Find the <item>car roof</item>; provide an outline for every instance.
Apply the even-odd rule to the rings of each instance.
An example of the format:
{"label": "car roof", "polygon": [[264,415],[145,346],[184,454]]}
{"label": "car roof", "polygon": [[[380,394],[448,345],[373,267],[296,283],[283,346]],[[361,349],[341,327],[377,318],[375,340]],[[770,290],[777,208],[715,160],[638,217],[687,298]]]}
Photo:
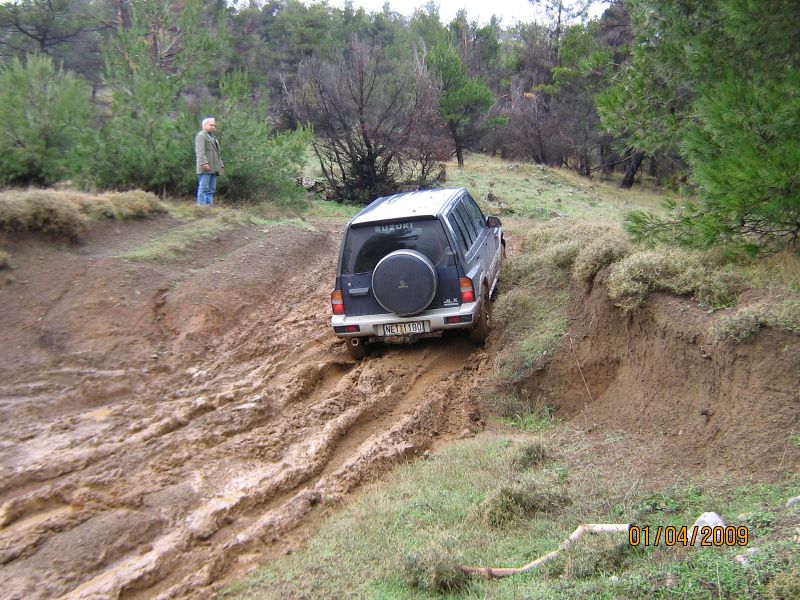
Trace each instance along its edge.
{"label": "car roof", "polygon": [[406,218],[437,217],[441,215],[449,205],[464,192],[466,188],[451,188],[447,189],[437,189],[421,190],[396,194],[378,198],[352,218],[349,225],[357,225],[378,222],[389,221]]}

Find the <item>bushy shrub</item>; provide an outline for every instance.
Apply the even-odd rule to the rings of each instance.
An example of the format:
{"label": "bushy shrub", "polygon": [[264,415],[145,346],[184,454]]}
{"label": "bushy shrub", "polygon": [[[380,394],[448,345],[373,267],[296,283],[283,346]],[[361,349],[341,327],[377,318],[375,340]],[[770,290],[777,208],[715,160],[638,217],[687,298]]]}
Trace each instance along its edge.
{"label": "bushy shrub", "polygon": [[546,449],[543,444],[537,442],[526,444],[519,448],[514,455],[511,462],[513,468],[519,471],[523,471],[539,465],[543,463],[547,455]]}
{"label": "bushy shrub", "polygon": [[15,58],[6,66],[0,65],[0,104],[3,108],[6,142],[0,156],[0,182],[7,183],[48,185],[74,175],[80,167],[81,160],[77,151],[86,138],[93,109],[89,99],[89,89],[85,82],[73,75],[56,68],[51,57],[44,55],[29,55],[24,62]]}
{"label": "bushy shrub", "polygon": [[609,295],[627,309],[635,308],[643,301],[649,291],[668,291],[678,295],[693,295],[701,302],[713,308],[729,307],[735,303],[738,280],[733,274],[727,279],[718,272],[705,268],[701,253],[673,248],[661,248],[636,252],[615,263],[608,280]]}
{"label": "bushy shrub", "polygon": [[793,333],[800,333],[800,299],[788,299],[775,303],[764,303],[746,307],[732,314],[721,317],[712,324],[710,329],[713,339],[718,342],[737,342],[751,338],[765,325]]}
{"label": "bushy shrub", "polygon": [[39,232],[62,237],[72,240],[77,239],[86,229],[87,221],[76,205],[46,191],[36,191],[22,193],[6,193],[0,196],[0,227],[7,231],[16,232]]}
{"label": "bushy shrub", "polygon": [[404,556],[401,562],[401,580],[410,587],[436,594],[456,593],[464,590],[469,587],[470,581],[468,575],[460,568],[465,562],[463,551],[463,544],[459,544],[457,540],[450,538],[439,541],[432,541],[422,548],[411,552]]}
{"label": "bushy shrub", "polygon": [[631,250],[629,243],[621,231],[609,230],[607,233],[583,245],[579,250],[572,264],[572,273],[574,278],[580,281],[589,281],[602,269],[629,254]]}
{"label": "bushy shrub", "polygon": [[226,163],[225,174],[218,182],[220,194],[237,201],[254,202],[270,201],[281,204],[296,203],[305,197],[305,191],[294,183],[306,159],[306,151],[312,139],[311,129],[300,128],[296,131],[274,135],[270,124],[266,99],[254,102],[250,98],[251,82],[245,73],[233,72],[224,77],[220,84],[223,95],[222,105],[217,112],[222,133],[220,137],[224,146],[223,159]]}
{"label": "bushy shrub", "polygon": [[551,513],[571,504],[571,498],[567,495],[554,488],[546,486],[538,486],[532,483],[524,483],[501,486],[490,492],[481,504],[479,509],[481,520],[485,526],[495,528],[506,526],[519,519],[529,517],[537,513]]}

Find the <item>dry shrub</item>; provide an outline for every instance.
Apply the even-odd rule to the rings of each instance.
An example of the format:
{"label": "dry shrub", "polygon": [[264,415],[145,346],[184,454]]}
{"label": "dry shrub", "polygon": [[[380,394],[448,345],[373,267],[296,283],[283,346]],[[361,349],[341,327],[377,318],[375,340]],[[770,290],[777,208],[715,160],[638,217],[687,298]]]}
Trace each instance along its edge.
{"label": "dry shrub", "polygon": [[777,573],[769,581],[765,589],[766,597],[772,600],[788,600],[800,598],[800,565],[796,565],[788,570]]}
{"label": "dry shrub", "polygon": [[586,241],[579,239],[574,239],[557,242],[548,248],[545,255],[548,261],[554,266],[561,269],[567,269],[572,265],[580,250]]}
{"label": "dry shrub", "polygon": [[790,299],[770,304],[764,303],[746,307],[732,314],[721,317],[711,325],[710,332],[715,342],[736,342],[745,340],[755,336],[762,327],[768,326],[794,333],[800,333],[800,299]]}
{"label": "dry shrub", "polygon": [[[578,271],[583,279],[587,279],[605,265],[619,257],[622,249],[627,253],[627,243],[621,231],[606,225],[571,220],[569,221],[551,221],[533,229],[527,234],[524,243],[524,250],[527,255],[537,257],[538,265],[566,269],[572,267],[578,260],[582,261]],[[605,244],[597,246],[600,240],[607,240]],[[594,273],[583,275],[593,268]],[[594,262],[600,265],[593,267]],[[612,258],[605,258],[608,254]]]}
{"label": "dry shrub", "polygon": [[520,519],[528,518],[538,513],[553,513],[571,504],[571,497],[553,488],[548,487],[542,488],[531,483],[517,484],[504,485],[492,491],[484,500],[478,508],[481,521],[485,526],[493,528],[503,527]]}
{"label": "dry shrub", "polygon": [[4,192],[0,194],[0,229],[12,232],[44,233],[75,240],[86,230],[90,219],[100,217],[121,219],[146,217],[156,212],[164,212],[166,209],[156,196],[147,192],[137,191],[114,193],[103,195],[93,195],[67,190],[29,190]]}
{"label": "dry shrub", "polygon": [[95,217],[116,218],[114,208],[110,200],[106,197],[100,196],[81,195],[75,201],[81,212],[91,217]]}
{"label": "dry shrub", "polygon": [[643,301],[649,291],[667,291],[679,295],[694,295],[701,304],[714,308],[728,307],[735,304],[740,280],[735,274],[706,269],[701,253],[672,248],[664,248],[636,252],[627,256],[614,264],[608,280],[609,295],[615,300],[619,300],[625,309],[635,308]]}
{"label": "dry shrub", "polygon": [[439,594],[457,593],[469,587],[470,581],[468,575],[460,568],[466,562],[463,552],[463,544],[452,538],[429,542],[426,546],[418,550],[411,552],[403,557],[400,569],[401,578],[407,586],[432,593]]}
{"label": "dry shrub", "polygon": [[61,193],[41,190],[34,190],[26,192],[6,192],[0,196],[0,227],[7,231],[18,232],[38,232],[63,237],[72,240],[77,239],[86,228],[87,222],[76,206],[71,202],[65,201],[60,197]]}
{"label": "dry shrub", "polygon": [[582,246],[573,262],[572,269],[573,276],[576,280],[583,281],[591,280],[602,269],[628,255],[632,250],[622,230],[610,230],[608,232]]}
{"label": "dry shrub", "polygon": [[576,580],[593,578],[601,575],[613,573],[622,573],[629,561],[635,557],[640,550],[626,542],[622,543],[615,542],[609,538],[589,544],[578,545],[571,549],[567,559],[563,564],[563,571],[560,575],[565,578]]}
{"label": "dry shrub", "polygon": [[539,443],[531,443],[523,446],[516,451],[511,461],[512,467],[517,471],[523,471],[542,464],[546,458],[547,454],[546,450],[543,444]]}
{"label": "dry shrub", "polygon": [[526,251],[544,250],[551,246],[564,242],[579,241],[587,242],[601,236],[612,229],[608,226],[584,221],[566,220],[558,220],[544,223],[530,230],[525,238],[524,247]]}
{"label": "dry shrub", "polygon": [[539,287],[560,288],[565,286],[568,282],[561,270],[553,268],[551,257],[543,253],[525,253],[513,257],[506,262],[503,267],[502,280],[504,288],[520,285]]}
{"label": "dry shrub", "polygon": [[166,208],[154,194],[138,190],[131,191],[108,193],[104,197],[109,200],[115,211],[115,217],[119,219],[140,218],[147,217],[155,213],[161,213],[166,212]]}

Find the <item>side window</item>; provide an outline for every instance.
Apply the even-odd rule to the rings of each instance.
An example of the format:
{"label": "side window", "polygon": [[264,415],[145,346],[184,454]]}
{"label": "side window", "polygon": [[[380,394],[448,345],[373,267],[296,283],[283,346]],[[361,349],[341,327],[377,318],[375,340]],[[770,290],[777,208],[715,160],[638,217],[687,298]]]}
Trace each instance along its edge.
{"label": "side window", "polygon": [[455,234],[455,236],[463,252],[466,253],[470,245],[464,230],[463,226],[458,223],[455,217],[455,213],[451,213],[448,217],[448,220]]}
{"label": "side window", "polygon": [[466,244],[466,248],[465,252],[471,248],[475,240],[474,230],[467,224],[466,220],[462,217],[463,208],[452,211],[452,215],[463,233]]}
{"label": "side window", "polygon": [[479,207],[472,197],[467,194],[464,199],[464,204],[477,227],[479,232],[486,227],[486,220]]}
{"label": "side window", "polygon": [[478,238],[482,228],[476,229],[475,225],[470,215],[462,202],[457,205],[457,211],[464,223],[468,230],[470,234],[471,240],[473,243]]}

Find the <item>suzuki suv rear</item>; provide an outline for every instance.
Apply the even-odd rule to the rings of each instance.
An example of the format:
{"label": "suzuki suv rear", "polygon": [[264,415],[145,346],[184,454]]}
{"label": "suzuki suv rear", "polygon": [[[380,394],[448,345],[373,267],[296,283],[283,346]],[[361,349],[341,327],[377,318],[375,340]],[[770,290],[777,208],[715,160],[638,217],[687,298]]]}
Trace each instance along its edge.
{"label": "suzuki suv rear", "polygon": [[441,335],[446,329],[469,329],[471,338],[478,343],[484,342],[489,332],[491,307],[490,298],[497,283],[505,243],[498,217],[486,217],[466,190],[462,188],[418,191],[379,198],[359,212],[349,223],[345,231],[338,264],[335,289],[331,295],[333,315],[332,324],[335,334],[346,339],[349,352],[356,358],[364,357],[367,343],[377,341],[409,341],[417,338]]}

